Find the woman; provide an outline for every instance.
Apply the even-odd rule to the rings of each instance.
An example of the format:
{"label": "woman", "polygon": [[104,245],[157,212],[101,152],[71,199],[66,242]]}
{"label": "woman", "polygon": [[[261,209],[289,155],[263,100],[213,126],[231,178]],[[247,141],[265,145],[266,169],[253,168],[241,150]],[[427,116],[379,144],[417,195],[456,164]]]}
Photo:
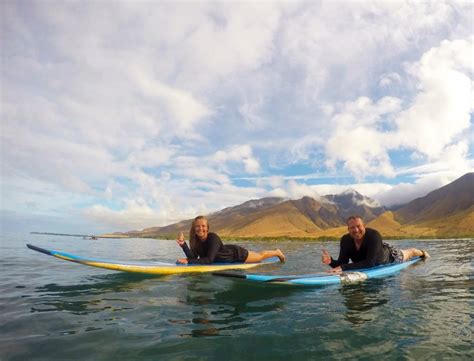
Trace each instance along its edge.
{"label": "woman", "polygon": [[203,216],[197,216],[194,220],[191,226],[190,233],[190,249],[186,243],[182,232],[178,235],[177,244],[182,247],[187,257],[178,259],[176,263],[185,264],[210,264],[215,262],[220,263],[258,263],[265,259],[273,257],[278,257],[282,263],[286,259],[280,249],[269,251],[255,252],[236,245],[224,245],[218,235],[209,231],[209,226],[207,218]]}

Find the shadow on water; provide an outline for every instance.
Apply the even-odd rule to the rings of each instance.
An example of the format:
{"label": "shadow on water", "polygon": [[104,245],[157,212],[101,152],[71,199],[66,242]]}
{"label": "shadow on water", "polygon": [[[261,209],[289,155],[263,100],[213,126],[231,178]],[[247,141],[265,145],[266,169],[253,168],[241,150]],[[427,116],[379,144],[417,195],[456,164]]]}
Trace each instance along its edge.
{"label": "shadow on water", "polygon": [[180,333],[180,337],[232,336],[234,330],[249,328],[257,323],[261,325],[268,321],[263,320],[279,312],[285,311],[289,297],[297,293],[302,293],[314,290],[297,287],[266,285],[259,284],[237,279],[233,280],[217,278],[210,275],[206,275],[190,280],[186,285],[186,291],[180,302],[192,307],[193,311],[190,318],[172,319],[167,320],[171,324],[188,325],[185,332]]}
{"label": "shadow on water", "polygon": [[[117,311],[118,309],[108,305],[102,307],[98,306],[105,301],[112,301],[127,302],[126,298],[120,298],[118,294],[138,290],[144,287],[144,281],[152,279],[157,279],[164,281],[171,276],[162,276],[139,274],[123,273],[92,276],[86,278],[87,282],[70,285],[61,285],[54,283],[43,285],[35,288],[35,302],[30,311],[36,312],[66,311],[75,314],[85,314],[99,312],[105,310],[110,310]],[[134,307],[121,307],[120,310],[131,309]],[[102,296],[92,300],[91,296]],[[23,297],[32,297],[32,295],[24,295]],[[103,298],[104,294],[111,297]]]}
{"label": "shadow on water", "polygon": [[145,280],[155,278],[165,279],[166,276],[159,277],[155,276],[136,274],[118,273],[120,274],[109,274],[102,276],[93,276],[85,278],[90,282],[72,285],[59,285],[55,283],[47,284],[43,286],[37,287],[35,292],[43,294],[45,296],[52,296],[75,297],[83,295],[95,295],[107,292],[120,292],[132,290],[136,285]]}

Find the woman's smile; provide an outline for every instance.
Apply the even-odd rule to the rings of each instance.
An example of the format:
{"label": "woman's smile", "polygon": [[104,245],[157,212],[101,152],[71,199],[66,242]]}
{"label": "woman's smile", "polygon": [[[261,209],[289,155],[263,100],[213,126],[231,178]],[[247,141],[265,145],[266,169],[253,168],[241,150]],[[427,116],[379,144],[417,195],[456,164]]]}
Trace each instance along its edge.
{"label": "woman's smile", "polygon": [[207,220],[203,219],[198,219],[200,220],[195,221],[194,230],[197,237],[201,240],[206,240],[208,236],[208,227]]}

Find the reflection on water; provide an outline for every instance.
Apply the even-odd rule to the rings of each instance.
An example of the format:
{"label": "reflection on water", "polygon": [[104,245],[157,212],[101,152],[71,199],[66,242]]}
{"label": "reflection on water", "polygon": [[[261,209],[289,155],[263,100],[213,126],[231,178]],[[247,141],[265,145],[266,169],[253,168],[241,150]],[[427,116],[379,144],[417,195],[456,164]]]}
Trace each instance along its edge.
{"label": "reflection on water", "polygon": [[[31,308],[31,312],[44,312],[61,311],[70,312],[77,315],[100,312],[105,310],[115,312],[134,308],[128,304],[128,299],[117,297],[103,297],[103,295],[117,294],[117,295],[132,291],[136,292],[146,288],[144,281],[155,277],[146,275],[119,273],[88,277],[85,283],[69,285],[59,285],[55,283],[48,284],[41,286],[35,288],[34,295],[28,294],[23,295],[22,298],[30,297],[34,303]],[[160,277],[162,281],[166,281],[166,277]],[[94,299],[90,296],[96,296]]]}
{"label": "reflection on water", "polygon": [[371,321],[377,316],[373,309],[388,303],[388,298],[381,293],[384,287],[384,281],[379,279],[374,279],[358,284],[348,285],[340,288],[340,292],[343,297],[343,301],[347,309],[344,315],[346,320],[356,326],[360,325],[366,322]]}
{"label": "reflection on water", "polygon": [[216,279],[208,275],[187,280],[185,291],[181,300],[189,307],[193,307],[188,319],[169,319],[170,324],[190,325],[188,332],[180,333],[180,336],[200,337],[205,336],[232,336],[232,331],[252,327],[252,320],[264,314],[283,311],[285,307],[284,297],[292,293],[295,289],[283,288],[249,287],[248,283],[240,281]]}

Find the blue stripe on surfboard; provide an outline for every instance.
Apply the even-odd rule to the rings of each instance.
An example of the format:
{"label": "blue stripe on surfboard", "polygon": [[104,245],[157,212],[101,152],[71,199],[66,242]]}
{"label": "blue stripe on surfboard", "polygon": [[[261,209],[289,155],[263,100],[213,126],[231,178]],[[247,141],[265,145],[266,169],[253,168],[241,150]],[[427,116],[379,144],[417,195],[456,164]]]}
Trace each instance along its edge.
{"label": "blue stripe on surfboard", "polygon": [[415,263],[422,259],[422,257],[415,257],[410,260],[405,262],[386,265],[378,266],[373,268],[357,270],[360,272],[366,273],[369,277],[369,278],[373,278],[390,274],[395,273],[409,266],[410,265]]}
{"label": "blue stripe on surfboard", "polygon": [[[258,282],[277,283],[286,283],[306,285],[328,285],[341,283],[341,277],[338,275],[324,275],[320,274],[292,275],[275,275],[253,274],[246,274],[245,279]],[[362,269],[357,269],[345,272],[345,273],[358,272],[364,273],[369,278],[374,278],[381,277],[396,273],[416,262],[422,259],[421,257],[416,257],[406,262],[400,263],[376,266],[377,267]]]}

